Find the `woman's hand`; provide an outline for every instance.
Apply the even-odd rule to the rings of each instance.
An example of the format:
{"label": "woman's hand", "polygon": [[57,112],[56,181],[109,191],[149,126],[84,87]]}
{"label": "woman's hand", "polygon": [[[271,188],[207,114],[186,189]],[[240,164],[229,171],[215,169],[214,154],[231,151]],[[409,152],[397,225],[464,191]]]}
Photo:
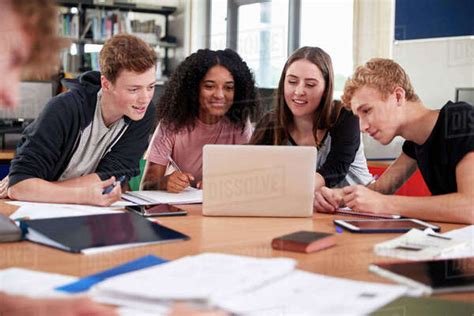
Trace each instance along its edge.
{"label": "woman's hand", "polygon": [[176,171],[168,176],[167,175],[166,186],[166,190],[169,192],[173,193],[177,193],[181,192],[190,185],[193,180],[194,182],[194,178],[192,174],[178,171]]}
{"label": "woman's hand", "polygon": [[343,205],[343,194],[342,189],[331,189],[324,186],[320,189],[315,191],[314,202],[314,211],[325,213],[334,213],[339,207]]}

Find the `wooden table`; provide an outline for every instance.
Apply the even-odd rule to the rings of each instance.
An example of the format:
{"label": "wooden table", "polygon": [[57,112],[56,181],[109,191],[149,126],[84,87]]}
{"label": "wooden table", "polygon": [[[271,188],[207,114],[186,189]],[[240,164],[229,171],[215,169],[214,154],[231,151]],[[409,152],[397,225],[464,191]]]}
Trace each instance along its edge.
{"label": "wooden table", "polygon": [[[289,257],[297,260],[299,269],[317,273],[356,280],[389,283],[394,283],[367,271],[369,263],[389,261],[393,259],[376,256],[372,250],[374,244],[396,237],[398,234],[356,234],[345,232],[339,234],[335,233],[334,219],[349,217],[324,214],[316,214],[311,218],[260,218],[230,217],[205,217],[201,215],[201,205],[188,205],[181,207],[189,211],[189,216],[169,217],[158,218],[162,224],[186,234],[192,238],[188,241],[133,248],[89,256],[69,253],[29,242],[21,242],[0,244],[0,269],[11,267],[21,267],[36,270],[78,276],[84,276],[101,271],[148,254],[152,254],[170,260],[204,252],[215,252],[258,257]],[[312,230],[336,234],[337,245],[331,248],[311,254],[304,254],[273,250],[270,245],[271,240],[275,237],[299,230]],[[439,297],[474,302],[474,293],[437,295]],[[0,212],[8,216],[17,208],[0,201]],[[462,227],[462,225],[439,223],[443,232]]]}

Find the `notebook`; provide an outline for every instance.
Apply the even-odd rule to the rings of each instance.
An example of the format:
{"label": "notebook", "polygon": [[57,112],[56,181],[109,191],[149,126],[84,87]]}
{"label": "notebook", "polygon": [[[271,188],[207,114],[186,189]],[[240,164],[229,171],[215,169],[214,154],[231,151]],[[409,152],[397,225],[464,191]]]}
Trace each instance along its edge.
{"label": "notebook", "polygon": [[130,212],[124,213],[92,215],[84,216],[53,218],[21,221],[21,227],[25,232],[25,239],[41,244],[62,250],[75,253],[93,253],[101,250],[105,251],[120,248],[189,239],[186,235],[145,219],[141,216]]}
{"label": "notebook", "polygon": [[188,187],[180,193],[172,193],[164,191],[158,190],[152,190],[130,191],[123,193],[122,196],[123,199],[137,204],[185,204],[202,203],[202,190],[197,189],[192,187]]}
{"label": "notebook", "polygon": [[261,216],[284,217],[309,217],[313,215],[313,202],[317,151],[315,147],[303,146],[268,146],[246,145],[205,145],[203,149],[203,214],[210,216]]}
{"label": "notebook", "polygon": [[369,266],[369,271],[397,282],[419,290],[424,294],[428,295],[441,293],[470,291],[474,290],[474,257],[463,258],[436,260],[403,262],[393,263],[385,263],[373,264]]}
{"label": "notebook", "polygon": [[398,219],[402,217],[399,215],[394,214],[390,214],[372,213],[355,211],[350,208],[346,207],[341,207],[343,208],[338,208],[335,213],[339,215],[359,216],[366,217],[380,218],[389,219]]}

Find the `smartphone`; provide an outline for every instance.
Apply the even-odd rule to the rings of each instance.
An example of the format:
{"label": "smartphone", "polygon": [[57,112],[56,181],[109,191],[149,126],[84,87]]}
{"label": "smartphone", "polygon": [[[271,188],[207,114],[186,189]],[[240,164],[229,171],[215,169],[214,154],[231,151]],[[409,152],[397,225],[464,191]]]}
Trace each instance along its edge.
{"label": "smartphone", "polygon": [[440,231],[440,227],[428,223],[417,219],[368,219],[366,220],[334,220],[335,225],[339,226],[348,230],[355,233],[393,233],[406,232],[413,228],[423,230],[430,227],[434,231]]}
{"label": "smartphone", "polygon": [[127,210],[137,213],[145,217],[162,216],[182,216],[187,215],[187,211],[183,210],[171,205],[167,204],[144,204],[142,205],[134,205],[126,206]]}

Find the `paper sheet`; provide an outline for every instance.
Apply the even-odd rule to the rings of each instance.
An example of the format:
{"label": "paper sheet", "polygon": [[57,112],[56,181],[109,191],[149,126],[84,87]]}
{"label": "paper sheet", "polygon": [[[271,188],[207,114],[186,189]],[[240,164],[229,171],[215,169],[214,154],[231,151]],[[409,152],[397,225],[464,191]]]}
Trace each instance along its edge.
{"label": "paper sheet", "polygon": [[470,225],[460,229],[453,230],[442,235],[455,239],[462,240],[466,241],[466,245],[463,249],[458,249],[449,253],[443,254],[440,258],[448,258],[469,257],[474,256],[474,225]]}
{"label": "paper sheet", "polygon": [[122,195],[122,198],[132,201],[139,204],[148,203],[178,204],[202,203],[203,196],[202,190],[196,189],[197,188],[188,187],[183,191],[179,193],[171,193],[163,191],[151,191],[133,191],[127,192]]}
{"label": "paper sheet", "polygon": [[99,207],[76,205],[51,204],[43,203],[15,202],[7,202],[21,207],[18,210],[11,214],[10,218],[14,220],[22,218],[34,219],[38,219],[62,217],[67,217],[102,214],[124,212],[118,208],[114,207],[106,208],[108,207]]}
{"label": "paper sheet", "polygon": [[[77,280],[78,278],[72,276],[43,272],[20,268],[9,268],[0,271],[0,291],[6,293],[13,295],[20,295],[35,298],[66,298],[75,296],[66,293],[53,290],[57,287]],[[121,307],[117,308],[118,314],[122,316],[152,316],[167,315],[169,311],[169,307],[164,305],[151,311],[145,310],[136,305],[134,308],[126,307]],[[119,300],[116,305],[121,306]]]}
{"label": "paper sheet", "polygon": [[296,260],[284,258],[276,258],[268,259],[209,253],[199,255],[186,257],[168,263],[109,279],[97,285],[93,291],[99,298],[101,293],[105,293],[109,296],[143,298],[149,300],[195,300],[208,301],[223,296],[231,295],[256,288],[266,283],[277,279],[293,271],[296,265]]}
{"label": "paper sheet", "polygon": [[428,228],[423,231],[416,229],[412,229],[408,232],[400,236],[390,240],[376,244],[374,247],[374,252],[378,255],[410,260],[428,260],[437,258],[443,255],[449,255],[455,251],[466,248],[466,241],[458,238],[442,238],[443,235],[435,233],[434,231]]}
{"label": "paper sheet", "polygon": [[381,307],[404,294],[408,288],[401,286],[364,282],[332,277],[297,270],[283,278],[253,291],[217,300],[212,303],[233,313],[249,315],[365,315]]}
{"label": "paper sheet", "polygon": [[107,207],[103,207],[90,205],[72,204],[51,203],[33,202],[15,201],[11,201],[5,202],[12,205],[21,206],[43,206],[58,207],[62,207],[76,209],[85,209],[83,208],[92,209],[121,209],[128,205],[132,205],[135,203],[128,202],[130,201],[120,200],[121,201],[114,202],[111,206]]}
{"label": "paper sheet", "polygon": [[67,294],[55,291],[54,288],[60,285],[76,281],[76,277],[50,273],[41,272],[20,268],[7,268],[9,269],[0,270],[0,291],[16,295],[22,295],[32,297],[67,297]]}

